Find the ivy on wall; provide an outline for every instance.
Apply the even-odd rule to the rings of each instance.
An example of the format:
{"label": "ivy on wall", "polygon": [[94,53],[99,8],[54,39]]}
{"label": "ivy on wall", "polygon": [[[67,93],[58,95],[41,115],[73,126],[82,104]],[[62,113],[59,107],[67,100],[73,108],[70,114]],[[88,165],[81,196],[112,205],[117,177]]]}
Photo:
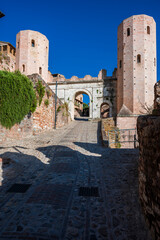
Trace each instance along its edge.
{"label": "ivy on wall", "polygon": [[43,86],[41,81],[39,80],[37,83],[36,88],[36,92],[37,90],[38,96],[39,105],[40,107],[43,98],[45,94],[45,87]]}
{"label": "ivy on wall", "polygon": [[34,112],[36,108],[37,104],[37,101],[35,92],[32,83],[29,78],[17,71],[15,73],[4,71],[0,71],[0,124],[5,127],[10,129],[11,127],[17,123],[20,123],[29,112]]}

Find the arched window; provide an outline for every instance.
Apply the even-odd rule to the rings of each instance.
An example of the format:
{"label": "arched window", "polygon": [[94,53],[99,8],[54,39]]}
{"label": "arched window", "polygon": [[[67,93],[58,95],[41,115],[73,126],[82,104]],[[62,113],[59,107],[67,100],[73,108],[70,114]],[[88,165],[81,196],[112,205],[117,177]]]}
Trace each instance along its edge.
{"label": "arched window", "polygon": [[25,72],[25,65],[23,63],[22,68],[23,72]]}
{"label": "arched window", "polygon": [[19,43],[18,41],[17,46],[19,49]]}
{"label": "arched window", "polygon": [[35,47],[35,42],[32,38],[31,45],[33,47]]}
{"label": "arched window", "polygon": [[122,68],[122,60],[120,60],[119,64],[119,68]]}
{"label": "arched window", "polygon": [[150,34],[150,28],[151,27],[147,26],[147,34]]}
{"label": "arched window", "polygon": [[154,58],[154,66],[156,66],[156,58]]}
{"label": "arched window", "polygon": [[130,36],[130,28],[127,28],[127,36]]}
{"label": "arched window", "polygon": [[141,63],[141,55],[139,53],[137,56],[137,63]]}
{"label": "arched window", "polygon": [[39,67],[39,74],[42,74],[42,69],[43,68]]}

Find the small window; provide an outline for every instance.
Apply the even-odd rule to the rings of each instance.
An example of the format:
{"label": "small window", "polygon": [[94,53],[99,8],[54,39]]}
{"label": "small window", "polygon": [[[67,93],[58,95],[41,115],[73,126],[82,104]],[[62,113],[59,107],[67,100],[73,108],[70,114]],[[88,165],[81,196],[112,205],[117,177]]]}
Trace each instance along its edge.
{"label": "small window", "polygon": [[35,41],[33,39],[31,42],[31,46],[34,47],[35,47]]}
{"label": "small window", "polygon": [[18,41],[17,46],[19,49],[19,43]]}
{"label": "small window", "polygon": [[156,58],[154,58],[154,66],[156,66]]}
{"label": "small window", "polygon": [[151,27],[147,26],[147,34],[150,34],[150,28]]}
{"label": "small window", "polygon": [[10,46],[10,53],[12,53],[12,48]]}
{"label": "small window", "polygon": [[141,55],[139,53],[137,56],[137,63],[141,63]]}
{"label": "small window", "polygon": [[3,51],[7,51],[7,45],[4,45],[3,47]]}
{"label": "small window", "polygon": [[39,67],[39,74],[42,74],[42,69],[43,68]]}
{"label": "small window", "polygon": [[119,65],[120,68],[122,68],[122,60],[120,60]]}
{"label": "small window", "polygon": [[15,57],[15,50],[13,50],[13,54]]}
{"label": "small window", "polygon": [[127,36],[130,36],[130,28],[127,28]]}
{"label": "small window", "polygon": [[1,45],[0,47],[0,51],[2,51]]}
{"label": "small window", "polygon": [[23,63],[22,67],[22,71],[25,72],[25,65]]}

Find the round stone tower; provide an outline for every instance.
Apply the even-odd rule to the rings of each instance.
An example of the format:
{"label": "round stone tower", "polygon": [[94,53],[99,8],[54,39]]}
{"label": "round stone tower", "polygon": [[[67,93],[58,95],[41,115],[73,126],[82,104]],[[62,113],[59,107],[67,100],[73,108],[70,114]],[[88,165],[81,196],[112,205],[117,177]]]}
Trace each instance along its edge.
{"label": "round stone tower", "polygon": [[135,15],[125,20],[119,25],[118,30],[118,60],[117,101],[117,112],[119,116],[132,115],[136,115],[140,114],[145,113],[144,106],[149,106],[153,105],[154,95],[154,85],[157,81],[156,58],[156,24],[153,18],[149,16],[145,15]]}
{"label": "round stone tower", "polygon": [[49,42],[47,38],[42,34],[38,32],[29,30],[24,30],[26,31],[21,31],[17,34],[16,41],[16,69],[21,71],[22,73],[26,75],[30,75],[36,73],[38,73],[46,82],[48,78],[48,52]]}

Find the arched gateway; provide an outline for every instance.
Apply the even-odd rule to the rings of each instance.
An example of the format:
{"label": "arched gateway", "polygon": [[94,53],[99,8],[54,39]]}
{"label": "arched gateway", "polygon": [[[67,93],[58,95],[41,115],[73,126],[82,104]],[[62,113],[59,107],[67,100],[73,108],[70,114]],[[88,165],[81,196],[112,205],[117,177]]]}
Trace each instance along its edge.
{"label": "arched gateway", "polygon": [[[74,76],[70,79],[65,79],[63,75],[56,75],[55,81],[48,83],[52,90],[55,92],[56,88],[56,80],[57,82],[57,94],[58,98],[60,98],[62,102],[66,102],[68,103],[69,111],[71,115],[71,119],[74,120],[75,96],[76,98],[77,94],[87,94],[89,97],[90,102],[89,107],[89,118],[100,118],[101,114],[101,106],[104,102],[111,101],[111,100],[115,102],[115,87],[116,78],[114,77],[106,77],[104,73],[104,70],[101,70],[98,76],[99,77],[94,77],[94,78],[89,75],[87,75],[83,78],[79,78]],[[110,114],[111,116],[111,111]]]}

